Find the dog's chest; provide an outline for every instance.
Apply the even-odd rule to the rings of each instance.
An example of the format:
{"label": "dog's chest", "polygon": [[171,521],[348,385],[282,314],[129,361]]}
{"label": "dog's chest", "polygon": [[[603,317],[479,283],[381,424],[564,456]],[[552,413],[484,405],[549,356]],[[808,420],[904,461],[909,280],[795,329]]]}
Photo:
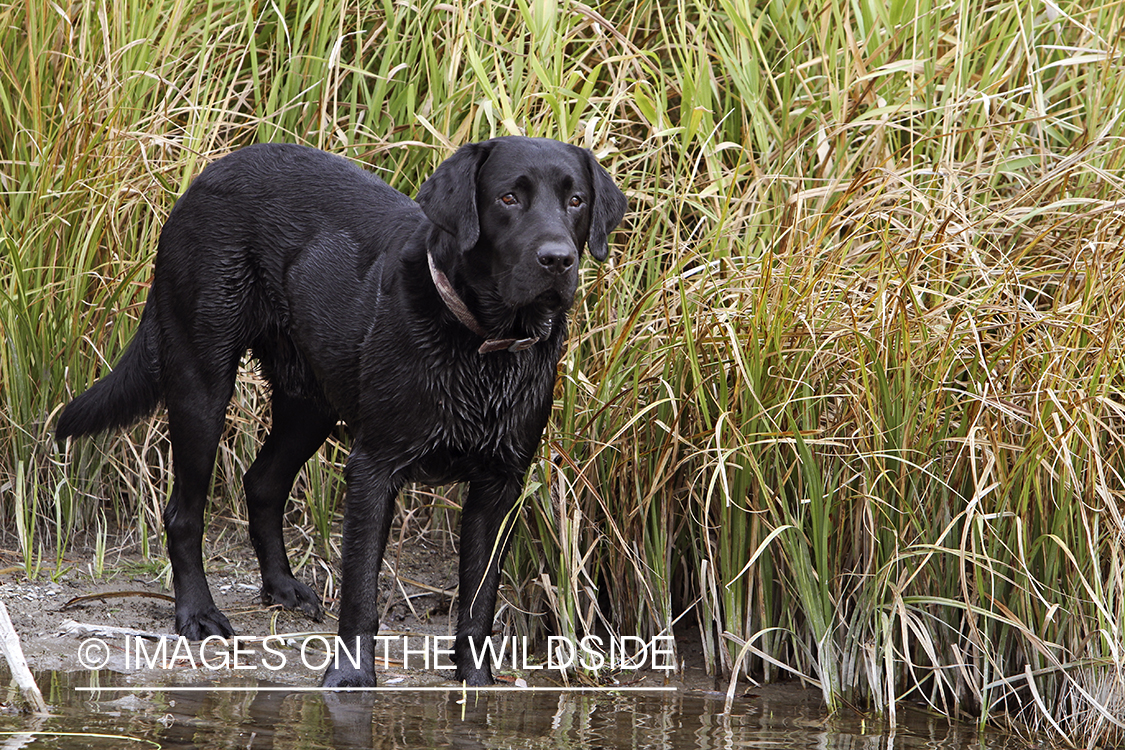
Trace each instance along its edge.
{"label": "dog's chest", "polygon": [[[430,395],[434,419],[431,437],[436,444],[456,449],[499,449],[507,443],[520,440],[528,427],[527,423],[537,421],[544,406],[549,403],[553,383],[552,372],[521,359],[519,354],[512,356],[505,353],[497,355],[477,355],[444,373],[444,377],[436,378]],[[503,362],[502,358],[516,362]]]}
{"label": "dog's chest", "polygon": [[472,357],[430,368],[425,376],[419,378],[398,426],[408,437],[412,458],[409,472],[415,480],[436,484],[469,479],[481,469],[490,468],[522,473],[533,456],[549,413],[552,397],[555,368],[541,356],[520,359],[522,354],[478,355],[474,352]]}

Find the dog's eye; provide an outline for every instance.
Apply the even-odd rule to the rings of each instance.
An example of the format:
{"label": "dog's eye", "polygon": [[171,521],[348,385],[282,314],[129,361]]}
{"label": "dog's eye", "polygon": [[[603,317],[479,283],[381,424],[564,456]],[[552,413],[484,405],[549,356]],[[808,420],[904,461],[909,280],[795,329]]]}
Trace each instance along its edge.
{"label": "dog's eye", "polygon": [[509,206],[514,206],[519,204],[519,200],[513,193],[509,193],[502,196],[500,200],[504,205]]}
{"label": "dog's eye", "polygon": [[570,198],[569,202],[569,206],[573,208],[577,208],[582,206],[584,202],[582,197],[578,195],[575,195]]}

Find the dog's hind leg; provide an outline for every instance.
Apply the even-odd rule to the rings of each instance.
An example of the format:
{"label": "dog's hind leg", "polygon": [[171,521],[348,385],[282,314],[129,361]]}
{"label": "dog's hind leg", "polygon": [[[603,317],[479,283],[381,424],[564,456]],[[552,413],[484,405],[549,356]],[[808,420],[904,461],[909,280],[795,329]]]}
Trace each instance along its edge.
{"label": "dog's hind leg", "polygon": [[230,358],[224,363],[211,357],[214,352],[195,354],[186,348],[165,347],[162,365],[165,373],[174,373],[173,377],[166,377],[166,400],[173,457],[174,480],[170,499],[164,513],[164,522],[172,571],[175,597],[176,631],[189,639],[200,640],[210,635],[229,636],[234,632],[228,620],[215,605],[204,574],[202,551],[205,509],[218,445],[224,424],[226,409],[233,392],[237,358]]}
{"label": "dog's hind leg", "polygon": [[293,577],[283,538],[283,517],[287,500],[298,472],[326,439],[337,421],[335,416],[313,400],[288,396],[275,388],[271,403],[272,421],[270,432],[256,458],[244,477],[249,519],[249,532],[260,566],[262,578],[262,600],[265,605],[279,604],[288,609],[302,610],[315,620],[321,620],[322,613],[318,595],[309,587]]}
{"label": "dog's hind leg", "polygon": [[500,574],[516,519],[513,511],[522,489],[522,477],[508,478],[498,476],[470,481],[469,494],[463,509],[461,523],[458,604],[458,623],[455,642],[456,679],[474,687],[493,684],[490,660],[484,644],[491,634]]}

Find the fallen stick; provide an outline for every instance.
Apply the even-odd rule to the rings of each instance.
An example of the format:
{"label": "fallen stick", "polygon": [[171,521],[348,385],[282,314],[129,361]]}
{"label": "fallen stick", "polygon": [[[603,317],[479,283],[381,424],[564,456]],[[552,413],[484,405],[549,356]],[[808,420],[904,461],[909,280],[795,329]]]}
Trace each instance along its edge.
{"label": "fallen stick", "polygon": [[174,640],[177,636],[157,633],[132,628],[104,625],[82,623],[72,620],[66,620],[60,624],[57,635],[62,636],[116,638],[125,638],[137,636],[150,640],[160,640],[165,638]]}
{"label": "fallen stick", "polygon": [[37,685],[24,657],[18,636],[11,621],[4,603],[0,599],[0,649],[10,668],[14,678],[34,713],[39,714],[48,714],[48,708]]}

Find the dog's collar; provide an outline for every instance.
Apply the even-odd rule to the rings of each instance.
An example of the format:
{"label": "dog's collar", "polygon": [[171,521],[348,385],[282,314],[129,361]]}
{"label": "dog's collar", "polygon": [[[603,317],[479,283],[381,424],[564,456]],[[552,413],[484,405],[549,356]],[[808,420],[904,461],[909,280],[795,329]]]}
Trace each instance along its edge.
{"label": "dog's collar", "polygon": [[540,337],[492,339],[455,291],[447,276],[437,268],[431,253],[427,250],[427,259],[432,279],[438,292],[446,306],[463,325],[485,340],[478,349],[479,355],[500,351],[520,352],[527,349],[540,341]]}

